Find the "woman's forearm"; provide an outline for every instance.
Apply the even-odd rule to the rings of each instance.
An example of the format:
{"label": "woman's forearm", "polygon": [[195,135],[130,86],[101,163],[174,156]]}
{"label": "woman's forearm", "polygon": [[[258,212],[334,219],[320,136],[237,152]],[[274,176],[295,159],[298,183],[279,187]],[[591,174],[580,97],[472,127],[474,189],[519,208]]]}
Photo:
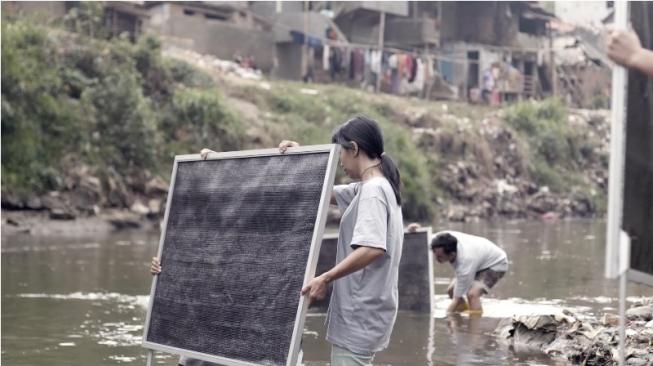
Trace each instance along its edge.
{"label": "woman's forearm", "polygon": [[653,77],[653,51],[646,49],[642,48],[631,58],[631,67],[635,68],[648,75]]}
{"label": "woman's forearm", "polygon": [[383,249],[361,246],[355,250],[342,261],[330,270],[322,275],[328,284],[329,283],[366,267],[374,261],[386,253]]}

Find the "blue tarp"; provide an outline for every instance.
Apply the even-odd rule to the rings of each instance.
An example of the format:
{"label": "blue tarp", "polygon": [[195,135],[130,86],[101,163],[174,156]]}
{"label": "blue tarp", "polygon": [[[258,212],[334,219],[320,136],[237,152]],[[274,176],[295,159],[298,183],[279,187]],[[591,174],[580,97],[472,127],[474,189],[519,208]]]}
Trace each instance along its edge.
{"label": "blue tarp", "polygon": [[[289,32],[292,38],[293,42],[293,43],[304,44],[305,42],[305,36],[303,32],[293,30]],[[308,37],[307,44],[310,47],[317,48],[322,47],[322,42],[320,38],[314,37],[309,35]]]}

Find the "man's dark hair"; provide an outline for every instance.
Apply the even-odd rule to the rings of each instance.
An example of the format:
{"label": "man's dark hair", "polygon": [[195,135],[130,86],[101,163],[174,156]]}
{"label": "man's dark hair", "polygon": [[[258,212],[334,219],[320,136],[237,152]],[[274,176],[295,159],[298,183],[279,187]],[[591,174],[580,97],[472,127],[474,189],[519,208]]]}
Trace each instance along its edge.
{"label": "man's dark hair", "polygon": [[443,248],[446,255],[447,254],[457,252],[457,239],[452,235],[448,233],[443,233],[437,235],[432,241],[430,245],[432,250],[439,247]]}

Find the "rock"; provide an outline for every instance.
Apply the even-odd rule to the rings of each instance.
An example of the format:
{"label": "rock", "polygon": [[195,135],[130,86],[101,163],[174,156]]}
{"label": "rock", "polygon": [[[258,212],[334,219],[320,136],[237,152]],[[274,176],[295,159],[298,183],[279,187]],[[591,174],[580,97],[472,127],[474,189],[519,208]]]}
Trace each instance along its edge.
{"label": "rock", "polygon": [[648,328],[652,328],[653,330],[653,320],[649,321],[648,323],[646,323],[645,327]]}
{"label": "rock", "polygon": [[547,191],[540,189],[540,191],[534,195],[528,198],[527,202],[527,206],[529,210],[533,211],[539,214],[543,214],[549,212],[558,212],[558,200],[552,195]]}
{"label": "rock", "polygon": [[108,178],[108,193],[107,198],[108,202],[111,207],[117,207],[122,208],[131,206],[133,199],[124,182],[120,178],[117,174],[114,174]]}
{"label": "rock", "polygon": [[601,319],[600,322],[601,324],[609,326],[618,326],[619,322],[619,316],[614,314],[609,313],[605,313]]}
{"label": "rock", "polygon": [[140,217],[135,214],[127,212],[116,212],[107,218],[107,221],[112,224],[114,228],[118,229],[139,228],[141,225]]}
{"label": "rock", "polygon": [[653,304],[631,308],[626,311],[626,315],[629,320],[637,320],[641,319],[642,320],[649,321],[653,319]]}
{"label": "rock", "polygon": [[159,177],[154,177],[148,181],[145,185],[145,193],[147,196],[158,195],[162,195],[167,194],[169,185],[166,181]]}
{"label": "rock", "polygon": [[24,204],[22,199],[18,195],[11,192],[3,192],[0,194],[1,200],[1,207],[4,209],[15,210],[19,210],[24,208]]}
{"label": "rock", "polygon": [[450,207],[447,213],[447,216],[448,220],[456,222],[464,222],[466,219],[466,208],[463,206],[457,205],[455,205]]}
{"label": "rock", "polygon": [[80,210],[88,214],[95,214],[94,206],[97,206],[102,200],[102,187],[99,178],[91,176],[84,176],[79,179],[78,183],[73,190],[69,193],[71,205]]}
{"label": "rock", "polygon": [[49,217],[54,220],[74,220],[76,217],[76,215],[72,210],[63,208],[55,208],[51,210],[50,209],[50,213]]}
{"label": "rock", "polygon": [[138,200],[134,202],[134,203],[130,208],[131,211],[139,215],[144,216],[151,212],[150,211],[149,207],[144,205],[141,201]]}
{"label": "rock", "polygon": [[36,196],[33,196],[28,198],[25,204],[25,207],[29,209],[36,210],[40,210],[44,208],[44,207],[40,198]]}
{"label": "rock", "polygon": [[66,206],[59,192],[53,191],[41,197],[41,201],[44,208],[51,211],[55,209],[62,209]]}
{"label": "rock", "polygon": [[503,198],[499,198],[496,207],[496,211],[501,215],[512,216],[516,216],[520,211],[519,206],[511,198],[505,197],[501,197]]}
{"label": "rock", "polygon": [[162,200],[155,198],[153,198],[148,201],[147,202],[147,207],[150,211],[150,214],[154,214],[158,216],[161,211],[161,202]]}
{"label": "rock", "polygon": [[635,357],[631,357],[626,360],[626,365],[631,366],[650,366],[651,364],[646,359]]}

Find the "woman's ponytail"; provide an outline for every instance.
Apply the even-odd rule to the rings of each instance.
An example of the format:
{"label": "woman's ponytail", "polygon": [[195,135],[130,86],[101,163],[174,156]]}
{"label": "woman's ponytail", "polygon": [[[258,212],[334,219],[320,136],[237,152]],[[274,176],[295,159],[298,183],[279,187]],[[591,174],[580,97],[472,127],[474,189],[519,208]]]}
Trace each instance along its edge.
{"label": "woman's ponytail", "polygon": [[400,207],[402,203],[401,194],[401,180],[400,173],[396,165],[393,160],[390,156],[384,152],[380,155],[381,165],[381,169],[384,175],[391,185],[394,192],[397,203]]}

